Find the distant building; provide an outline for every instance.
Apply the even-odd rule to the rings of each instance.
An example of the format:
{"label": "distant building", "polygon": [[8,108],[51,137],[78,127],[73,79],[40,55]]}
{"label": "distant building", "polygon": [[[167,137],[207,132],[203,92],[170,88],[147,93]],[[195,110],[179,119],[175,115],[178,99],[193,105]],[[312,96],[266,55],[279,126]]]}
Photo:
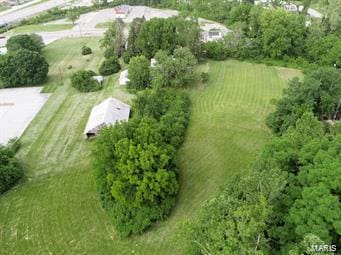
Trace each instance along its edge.
{"label": "distant building", "polygon": [[154,58],[153,57],[150,61],[150,67],[155,67],[157,63],[157,60]]}
{"label": "distant building", "polygon": [[128,5],[122,5],[114,7],[114,11],[116,19],[117,18],[126,18],[127,16],[130,12],[130,6]]}
{"label": "distant building", "polygon": [[115,125],[117,122],[128,121],[130,113],[130,106],[114,98],[109,98],[101,103],[95,106],[92,110],[85,129],[84,134],[86,138],[90,138],[98,135],[101,129],[108,126]]}
{"label": "distant building", "polygon": [[223,39],[229,31],[227,28],[219,24],[210,22],[203,22],[200,26],[202,30],[201,35],[201,40],[204,42],[218,41]]}
{"label": "distant building", "polygon": [[5,47],[0,47],[0,55],[5,55],[7,52],[7,48]]}
{"label": "distant building", "polygon": [[128,85],[126,84],[130,81],[128,77],[128,70],[125,70],[120,73],[119,82],[120,85]]}
{"label": "distant building", "polygon": [[101,85],[103,84],[104,78],[103,76],[93,76],[92,78],[95,80]]}

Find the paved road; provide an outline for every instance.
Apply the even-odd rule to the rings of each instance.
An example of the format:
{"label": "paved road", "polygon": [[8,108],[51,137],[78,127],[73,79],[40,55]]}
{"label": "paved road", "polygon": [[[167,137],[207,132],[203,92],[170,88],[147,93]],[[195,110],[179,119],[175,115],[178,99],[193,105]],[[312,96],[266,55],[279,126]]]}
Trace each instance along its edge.
{"label": "paved road", "polygon": [[28,6],[24,8],[11,12],[3,14],[0,13],[0,25],[7,23],[16,22],[28,17],[33,16],[37,14],[53,8],[56,7],[64,5],[66,2],[66,0],[51,0],[46,2],[45,2],[31,6]]}
{"label": "paved road", "polygon": [[[107,22],[112,21],[116,18],[112,8],[102,10],[81,15],[80,18],[72,29],[68,30],[52,32],[37,32],[42,38],[45,44],[48,44],[56,40],[64,38],[81,37],[101,36],[105,33],[105,29],[97,29],[96,26],[99,23]],[[123,21],[127,23],[131,22],[135,18],[140,17],[144,17],[148,20],[155,17],[166,18],[178,15],[178,11],[163,9],[156,9],[143,6],[134,6],[129,14]],[[231,31],[224,26],[215,22],[214,22],[199,18],[199,22],[202,23],[202,28],[206,30],[206,26],[211,27],[215,27],[219,28],[226,33]],[[8,38],[0,39],[0,47],[6,46],[6,41]],[[58,23],[62,23],[67,21],[60,20]],[[124,33],[128,33],[127,29]]]}

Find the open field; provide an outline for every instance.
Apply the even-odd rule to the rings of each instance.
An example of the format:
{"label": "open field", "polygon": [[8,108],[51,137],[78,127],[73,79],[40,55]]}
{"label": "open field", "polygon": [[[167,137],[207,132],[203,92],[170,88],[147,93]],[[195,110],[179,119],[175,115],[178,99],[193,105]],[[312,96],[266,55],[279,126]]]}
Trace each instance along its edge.
{"label": "open field", "polygon": [[6,33],[6,35],[11,35],[21,33],[43,32],[53,32],[57,31],[68,30],[73,28],[73,24],[38,24],[36,25],[26,25],[15,28]]}
{"label": "open field", "polygon": [[[117,85],[117,74],[105,81],[105,89],[99,92],[83,94],[79,93],[71,87],[67,78],[74,70],[84,68],[97,70],[102,56],[100,52],[97,39],[83,39],[57,41],[47,46],[44,52],[51,66],[49,86],[54,92],[22,137],[23,146],[20,152],[20,158],[25,162],[28,181],[0,197],[0,240],[1,254],[143,254],[154,255],[181,254],[181,241],[174,241],[176,230],[182,220],[195,215],[205,199],[212,198],[230,176],[241,171],[248,165],[271,136],[264,123],[264,119],[274,106],[270,104],[272,99],[280,97],[282,89],[286,86],[286,75],[295,75],[294,71],[282,72],[280,77],[276,68],[236,61],[216,62],[209,62],[200,66],[199,71],[209,71],[211,80],[206,84],[197,84],[188,89],[192,102],[192,115],[185,143],[179,152],[178,161],[181,171],[181,187],[177,205],[168,220],[159,223],[143,235],[124,240],[118,238],[106,214],[99,206],[91,168],[90,142],[84,140],[82,133],[92,106],[110,95],[129,103],[131,96]],[[84,57],[80,53],[80,47],[85,44],[93,49],[94,54]],[[71,64],[75,68],[71,70],[67,69]]]}

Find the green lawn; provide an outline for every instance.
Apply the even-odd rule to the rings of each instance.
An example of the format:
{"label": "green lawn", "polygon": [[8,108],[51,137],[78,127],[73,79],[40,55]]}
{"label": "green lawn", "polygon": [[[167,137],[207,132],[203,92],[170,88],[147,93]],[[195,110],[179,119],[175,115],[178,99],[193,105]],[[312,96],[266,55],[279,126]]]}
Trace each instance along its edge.
{"label": "green lawn", "polygon": [[1,5],[0,6],[0,12],[2,12],[9,9],[9,7]]}
{"label": "green lawn", "polygon": [[[57,41],[46,47],[44,52],[51,66],[49,86],[56,89],[44,107],[31,124],[22,137],[23,146],[19,156],[25,163],[28,181],[0,197],[0,240],[1,254],[138,254],[154,255],[181,254],[181,241],[174,241],[176,230],[182,220],[195,215],[205,199],[213,197],[221,186],[226,183],[230,176],[241,171],[248,165],[271,136],[264,123],[264,118],[273,108],[272,99],[279,97],[288,77],[297,74],[294,70],[287,71],[266,66],[235,61],[217,62],[209,62],[200,66],[199,71],[210,71],[210,81],[206,84],[197,84],[188,89],[192,102],[192,115],[186,140],[177,158],[181,171],[181,188],[177,205],[168,220],[157,224],[143,235],[124,240],[117,237],[108,217],[99,205],[93,178],[91,165],[90,142],[84,140],[82,133],[92,106],[111,95],[128,103],[131,96],[117,84],[117,74],[106,81],[104,90],[98,92],[82,94],[71,88],[67,78],[75,69],[90,68],[96,71],[102,57],[97,39],[82,39]],[[86,44],[93,49],[94,54],[83,58],[80,53],[81,46]],[[59,68],[65,85],[60,85]],[[74,66],[72,70],[66,69],[70,65]]]}
{"label": "green lawn", "polygon": [[57,31],[68,30],[73,28],[73,24],[39,24],[35,25],[28,25],[20,26],[11,30],[5,34],[9,35],[21,33],[43,32],[52,32]]}

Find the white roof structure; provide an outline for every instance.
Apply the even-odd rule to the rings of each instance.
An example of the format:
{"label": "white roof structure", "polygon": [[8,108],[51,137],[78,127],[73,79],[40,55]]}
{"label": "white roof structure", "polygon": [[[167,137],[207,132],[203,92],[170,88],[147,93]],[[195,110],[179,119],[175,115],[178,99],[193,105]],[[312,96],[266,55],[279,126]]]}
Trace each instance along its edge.
{"label": "white roof structure", "polygon": [[218,23],[202,19],[199,19],[199,21],[200,27],[202,31],[201,33],[202,41],[205,42],[222,40],[227,33],[232,32],[224,26]]}
{"label": "white roof structure", "polygon": [[126,84],[130,81],[128,77],[128,70],[125,70],[120,73],[119,82],[120,85],[128,85]]}
{"label": "white roof structure", "polygon": [[153,57],[150,61],[150,65],[151,67],[155,67],[157,63],[157,60],[154,58]]}
{"label": "white roof structure", "polygon": [[93,76],[92,78],[98,82],[98,83],[102,84],[104,80],[104,77],[102,76]]}
{"label": "white roof structure", "polygon": [[0,47],[0,55],[5,55],[7,52],[7,48],[5,47]]}
{"label": "white roof structure", "polygon": [[114,98],[110,97],[101,103],[95,106],[92,110],[85,129],[83,134],[89,137],[97,135],[101,129],[108,126],[113,125],[117,122],[126,121],[129,119],[130,111],[130,106]]}

